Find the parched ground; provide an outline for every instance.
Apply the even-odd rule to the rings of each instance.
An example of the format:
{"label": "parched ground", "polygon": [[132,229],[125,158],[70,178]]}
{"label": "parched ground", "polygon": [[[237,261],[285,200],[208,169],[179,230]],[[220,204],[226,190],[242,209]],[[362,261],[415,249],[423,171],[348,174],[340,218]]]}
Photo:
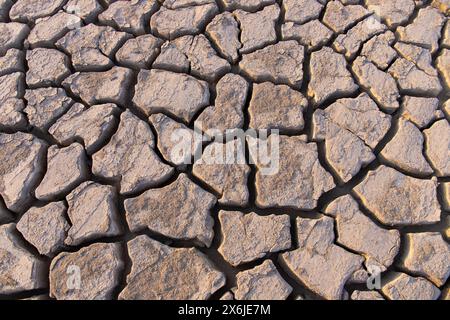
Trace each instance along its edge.
{"label": "parched ground", "polygon": [[[449,299],[450,247],[450,46],[449,1],[377,0],[131,0],[0,0],[0,298],[11,299],[348,299]],[[173,136],[180,131],[183,138],[194,138],[194,129],[221,134],[213,142],[189,140],[188,149],[200,157],[174,157],[178,146]],[[208,164],[209,153],[239,145],[247,151],[242,163]],[[276,171],[268,175],[253,146],[267,142],[280,148]],[[265,140],[262,136],[223,142],[218,138],[238,129],[278,129]]]}

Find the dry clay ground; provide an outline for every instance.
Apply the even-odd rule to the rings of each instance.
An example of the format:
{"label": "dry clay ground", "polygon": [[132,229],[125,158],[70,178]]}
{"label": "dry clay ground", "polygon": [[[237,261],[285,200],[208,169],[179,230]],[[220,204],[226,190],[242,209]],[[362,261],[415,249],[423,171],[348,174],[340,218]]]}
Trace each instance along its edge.
{"label": "dry clay ground", "polygon": [[[49,299],[449,299],[450,247],[450,101],[450,44],[449,1],[377,0],[142,0],[124,1],[90,0],[0,0],[0,298]],[[197,162],[192,165],[171,157],[174,148],[173,133],[182,128],[188,137],[199,124],[204,131],[215,129],[224,134],[230,129],[278,129],[278,140],[280,158],[275,175],[263,174],[263,164],[246,155],[247,163],[211,164]],[[192,143],[192,149],[206,152],[242,141]],[[247,145],[261,141],[261,137],[247,140]],[[381,284],[376,276],[381,271]]]}

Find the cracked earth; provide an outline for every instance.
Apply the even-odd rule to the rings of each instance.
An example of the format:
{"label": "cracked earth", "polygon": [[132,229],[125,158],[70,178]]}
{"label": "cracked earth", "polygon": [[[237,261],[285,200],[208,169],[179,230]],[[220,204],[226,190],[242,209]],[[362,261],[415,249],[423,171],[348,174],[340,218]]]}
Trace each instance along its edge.
{"label": "cracked earth", "polygon": [[[450,299],[450,57],[450,2],[446,0],[415,1],[411,0],[137,0],[0,0],[0,298],[5,299],[346,299],[357,300]],[[223,133],[239,129],[278,129],[279,161],[277,173],[266,176],[251,147],[263,138],[244,139],[246,162],[222,165],[174,157],[173,133],[182,128],[189,137],[199,128]],[[191,152],[205,155],[243,141],[211,141],[189,144]],[[366,285],[380,272],[381,282],[373,288]],[[266,141],[275,142],[274,133]]]}

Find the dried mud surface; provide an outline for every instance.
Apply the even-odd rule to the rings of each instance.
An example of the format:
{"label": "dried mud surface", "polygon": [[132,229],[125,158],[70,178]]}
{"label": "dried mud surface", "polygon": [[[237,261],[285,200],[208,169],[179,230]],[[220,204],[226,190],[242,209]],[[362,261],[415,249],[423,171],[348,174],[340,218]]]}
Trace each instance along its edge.
{"label": "dried mud surface", "polygon": [[[334,0],[0,0],[0,299],[297,299],[344,299],[359,300],[450,299],[450,29],[448,0]],[[180,129],[189,138],[199,129],[215,129],[222,135],[237,129],[278,129],[267,140],[279,143],[279,161],[276,174],[264,175],[263,164],[253,161],[252,147],[261,137],[226,142],[206,141],[189,144],[188,149],[204,158],[213,151],[240,144],[247,151],[244,163],[210,164],[171,157],[176,147],[172,134]],[[380,271],[381,285],[371,289],[366,285]]]}

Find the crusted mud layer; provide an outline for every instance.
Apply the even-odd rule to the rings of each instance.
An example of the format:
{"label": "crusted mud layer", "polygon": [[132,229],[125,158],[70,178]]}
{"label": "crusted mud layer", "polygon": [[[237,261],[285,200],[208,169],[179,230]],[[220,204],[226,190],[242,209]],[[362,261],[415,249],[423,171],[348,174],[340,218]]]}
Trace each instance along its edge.
{"label": "crusted mud layer", "polygon": [[[221,299],[226,300],[279,299],[344,299],[359,300],[450,299],[450,31],[449,0],[59,0],[0,0],[0,299]],[[270,171],[258,148],[265,143],[270,154]],[[243,150],[231,162],[227,150]],[[257,134],[238,136],[251,131]]]}

